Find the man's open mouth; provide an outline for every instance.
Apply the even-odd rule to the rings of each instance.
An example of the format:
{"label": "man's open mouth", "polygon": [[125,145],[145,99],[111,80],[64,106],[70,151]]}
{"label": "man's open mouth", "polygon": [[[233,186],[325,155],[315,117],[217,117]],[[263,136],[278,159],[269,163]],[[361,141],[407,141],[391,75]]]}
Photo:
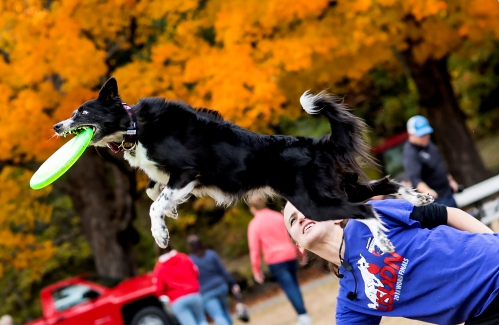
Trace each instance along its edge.
{"label": "man's open mouth", "polygon": [[112,142],[108,142],[107,144],[108,148],[110,148],[114,153],[118,153],[122,151],[121,147],[121,143]]}

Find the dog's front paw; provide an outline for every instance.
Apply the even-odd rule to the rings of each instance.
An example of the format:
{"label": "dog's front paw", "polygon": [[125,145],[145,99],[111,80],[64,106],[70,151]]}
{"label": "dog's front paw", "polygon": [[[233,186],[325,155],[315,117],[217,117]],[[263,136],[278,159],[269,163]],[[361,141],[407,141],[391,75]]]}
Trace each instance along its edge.
{"label": "dog's front paw", "polygon": [[423,206],[431,203],[434,201],[434,197],[428,194],[420,193],[415,190],[411,188],[403,186],[399,188],[398,193],[400,195],[405,199],[415,206]]}
{"label": "dog's front paw", "polygon": [[164,220],[161,220],[161,222],[152,223],[151,230],[153,236],[158,246],[162,248],[166,248],[168,244],[169,240],[169,232],[165,224]]}
{"label": "dog's front paw", "polygon": [[163,215],[163,210],[156,201],[150,206],[151,230],[152,234],[155,240],[159,247],[165,248],[168,244],[169,238],[169,233],[164,220]]}

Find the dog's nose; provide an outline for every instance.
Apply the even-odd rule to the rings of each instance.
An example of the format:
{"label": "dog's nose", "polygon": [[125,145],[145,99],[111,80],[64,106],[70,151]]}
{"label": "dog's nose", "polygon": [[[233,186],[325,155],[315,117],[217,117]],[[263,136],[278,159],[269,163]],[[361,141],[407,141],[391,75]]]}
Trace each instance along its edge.
{"label": "dog's nose", "polygon": [[56,124],[55,124],[53,128],[54,130],[54,131],[58,132],[62,129],[63,125],[63,123],[58,123]]}

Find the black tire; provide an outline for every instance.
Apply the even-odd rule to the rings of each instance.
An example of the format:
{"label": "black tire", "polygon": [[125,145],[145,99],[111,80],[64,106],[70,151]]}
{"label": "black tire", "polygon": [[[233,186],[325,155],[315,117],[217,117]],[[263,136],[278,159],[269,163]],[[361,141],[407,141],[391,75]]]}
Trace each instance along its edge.
{"label": "black tire", "polygon": [[173,325],[177,323],[171,320],[163,310],[157,307],[153,306],[149,306],[142,309],[137,312],[134,316],[131,322],[131,325]]}

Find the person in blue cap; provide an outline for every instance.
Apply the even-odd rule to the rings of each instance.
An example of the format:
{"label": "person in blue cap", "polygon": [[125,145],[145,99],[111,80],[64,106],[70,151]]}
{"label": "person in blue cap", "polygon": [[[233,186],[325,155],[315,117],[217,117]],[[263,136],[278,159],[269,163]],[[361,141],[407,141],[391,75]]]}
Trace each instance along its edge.
{"label": "person in blue cap", "polygon": [[458,207],[453,195],[458,189],[458,185],[449,173],[440,153],[436,145],[431,141],[430,136],[433,130],[426,118],[420,115],[417,115],[410,118],[407,123],[407,131],[409,135],[409,140],[405,143],[403,151],[403,163],[405,171],[412,183],[412,186],[422,193],[427,193],[435,197],[435,202],[451,207]]}

